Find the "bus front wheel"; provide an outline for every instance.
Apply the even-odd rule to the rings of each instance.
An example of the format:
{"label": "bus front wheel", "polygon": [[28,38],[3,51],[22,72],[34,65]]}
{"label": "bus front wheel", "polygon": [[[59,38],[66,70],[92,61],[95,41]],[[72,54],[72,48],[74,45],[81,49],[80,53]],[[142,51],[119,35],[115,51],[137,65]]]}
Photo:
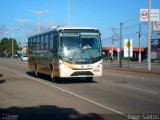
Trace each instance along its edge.
{"label": "bus front wheel", "polygon": [[51,73],[50,78],[51,76],[51,82],[57,82],[57,77],[56,79],[55,72],[53,66],[51,66]]}
{"label": "bus front wheel", "polygon": [[93,77],[87,77],[86,80],[88,82],[92,82],[93,81]]}
{"label": "bus front wheel", "polygon": [[35,72],[34,70],[35,75],[37,78],[40,77],[40,73],[38,72],[38,68],[36,63],[35,65]]}

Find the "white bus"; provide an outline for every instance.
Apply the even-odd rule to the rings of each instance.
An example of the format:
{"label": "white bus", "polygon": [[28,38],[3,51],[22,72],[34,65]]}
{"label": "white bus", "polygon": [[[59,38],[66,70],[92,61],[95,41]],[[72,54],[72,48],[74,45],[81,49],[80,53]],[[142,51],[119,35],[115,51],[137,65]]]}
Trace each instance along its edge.
{"label": "white bus", "polygon": [[28,45],[29,51],[28,58],[29,68],[34,71],[37,77],[41,73],[47,74],[51,76],[51,80],[54,82],[61,79],[57,79],[59,78],[84,77],[85,77],[88,82],[91,82],[93,79],[93,77],[100,76],[102,75],[102,50],[100,34],[99,30],[95,28],[87,27],[56,27],[46,32],[35,35],[28,38]]}

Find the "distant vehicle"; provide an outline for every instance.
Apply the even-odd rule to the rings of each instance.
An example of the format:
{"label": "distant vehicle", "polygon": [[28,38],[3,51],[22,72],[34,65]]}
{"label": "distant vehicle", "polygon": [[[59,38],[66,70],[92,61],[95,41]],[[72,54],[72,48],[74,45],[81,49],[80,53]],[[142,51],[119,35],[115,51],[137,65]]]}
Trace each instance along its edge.
{"label": "distant vehicle", "polygon": [[[146,58],[141,61],[143,62],[148,62],[148,58]],[[153,59],[151,59],[151,62],[155,62],[155,60]]]}
{"label": "distant vehicle", "polygon": [[14,53],[13,58],[18,58],[18,56],[19,55],[15,54]]}
{"label": "distant vehicle", "polygon": [[28,55],[24,54],[22,54],[21,59],[21,61],[28,61]]}
{"label": "distant vehicle", "polygon": [[143,62],[147,62],[149,60],[146,58],[141,61]]}
{"label": "distant vehicle", "polygon": [[35,72],[36,76],[38,76],[40,72],[41,73],[47,74],[51,76],[51,80],[54,82],[58,80],[57,78],[62,78],[81,77],[85,77],[87,82],[91,82],[95,76],[101,76],[102,74],[102,50],[101,39],[100,37],[101,35],[98,29],[89,27],[55,27],[48,31],[47,32],[32,36],[28,38],[28,60],[29,68]]}
{"label": "distant vehicle", "polygon": [[155,59],[157,60],[153,60],[155,61],[153,62],[160,63],[160,59]]}

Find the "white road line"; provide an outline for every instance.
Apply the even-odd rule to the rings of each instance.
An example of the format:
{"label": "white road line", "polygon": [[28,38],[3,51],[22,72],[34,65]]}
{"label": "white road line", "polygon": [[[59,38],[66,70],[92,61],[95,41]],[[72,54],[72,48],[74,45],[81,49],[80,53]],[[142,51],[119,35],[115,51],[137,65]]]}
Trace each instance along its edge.
{"label": "white road line", "polygon": [[59,90],[67,93],[79,98],[89,102],[96,105],[108,110],[112,111],[113,112],[124,116],[126,117],[128,116],[123,113],[119,111],[106,106],[94,101],[79,95],[72,92],[64,89],[60,87],[54,85],[46,82],[44,81],[42,81],[38,79],[27,76],[16,72],[12,70],[6,68],[2,66],[0,66],[1,68],[16,74],[20,76],[28,78],[37,82],[39,82],[54,88],[59,89]]}
{"label": "white road line", "polygon": [[148,90],[140,88],[130,86],[121,84],[119,85],[125,87],[138,90],[148,92],[152,93],[157,94],[158,92],[150,90]]}

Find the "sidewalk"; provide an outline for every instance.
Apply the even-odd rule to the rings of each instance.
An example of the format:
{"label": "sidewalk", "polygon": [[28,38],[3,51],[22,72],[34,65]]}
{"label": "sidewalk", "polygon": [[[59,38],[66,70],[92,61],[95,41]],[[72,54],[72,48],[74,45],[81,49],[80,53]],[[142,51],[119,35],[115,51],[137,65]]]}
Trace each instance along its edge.
{"label": "sidewalk", "polygon": [[119,61],[116,60],[112,62],[109,60],[104,60],[103,64],[103,68],[106,69],[116,70],[123,71],[139,72],[151,74],[155,74],[160,75],[160,63],[151,63],[151,70],[148,70],[148,63],[146,62],[138,63],[140,62],[134,62],[122,61],[122,67],[119,67]]}

